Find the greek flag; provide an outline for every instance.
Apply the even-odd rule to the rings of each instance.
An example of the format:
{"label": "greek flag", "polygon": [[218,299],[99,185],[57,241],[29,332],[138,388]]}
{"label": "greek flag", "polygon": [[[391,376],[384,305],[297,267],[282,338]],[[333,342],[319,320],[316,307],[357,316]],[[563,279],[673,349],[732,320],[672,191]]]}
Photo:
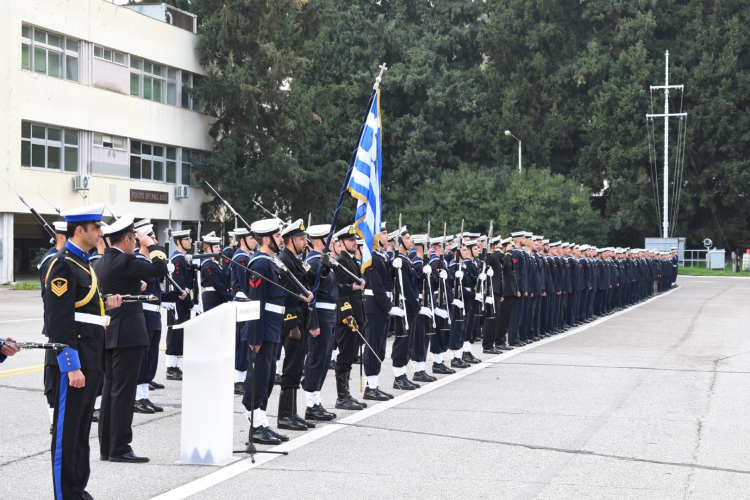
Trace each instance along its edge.
{"label": "greek flag", "polygon": [[375,89],[369,104],[369,110],[363,126],[356,154],[353,159],[352,174],[349,181],[348,190],[358,201],[354,225],[355,231],[364,242],[362,250],[362,261],[361,268],[362,272],[371,264],[375,235],[380,232],[381,220],[381,198],[380,183],[382,167],[381,144],[381,124],[379,103],[380,91]]}

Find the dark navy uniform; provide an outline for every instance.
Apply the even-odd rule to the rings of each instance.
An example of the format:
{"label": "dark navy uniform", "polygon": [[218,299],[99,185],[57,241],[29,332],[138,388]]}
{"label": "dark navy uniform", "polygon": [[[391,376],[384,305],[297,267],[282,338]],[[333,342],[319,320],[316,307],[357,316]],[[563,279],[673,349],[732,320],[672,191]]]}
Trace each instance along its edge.
{"label": "dark navy uniform", "polygon": [[[251,256],[240,247],[235,252],[232,258],[232,262],[236,262],[240,265],[229,265],[231,278],[230,280],[232,291],[236,300],[247,299],[252,295],[251,284],[257,280],[250,278],[251,274],[239,266],[247,268],[249,264]],[[235,383],[244,382],[249,363],[248,335],[251,331],[252,326],[250,322],[241,322],[236,325],[235,352]]]}
{"label": "dark navy uniform", "polygon": [[[374,250],[371,265],[365,269],[364,278],[366,282],[365,295],[365,310],[367,321],[364,333],[365,337],[380,359],[384,359],[386,352],[386,342],[389,323],[389,313],[395,306],[392,301],[393,278],[390,259],[385,253],[379,250]],[[365,349],[363,361],[365,374],[368,378],[368,387],[373,389],[377,388],[377,378],[373,379],[368,377],[377,377],[381,370],[381,364],[369,349]]]}
{"label": "dark navy uniform", "polygon": [[[421,307],[419,300],[418,278],[409,258],[404,254],[400,252],[397,257],[401,262],[401,270],[403,285],[403,295],[406,302],[406,317],[409,327],[409,335],[405,337],[397,337],[393,343],[391,356],[394,368],[403,368],[407,365],[409,358],[409,351],[410,338],[416,334],[417,324],[417,317]],[[398,269],[394,268],[394,281],[398,287]]]}
{"label": "dark navy uniform", "polygon": [[[193,287],[194,281],[192,269],[184,254],[176,250],[170,257],[170,262],[174,265],[174,270],[171,275],[174,281],[184,290],[189,294],[184,300],[179,300],[175,301],[176,308],[168,313],[174,317],[174,324],[182,324],[190,319],[190,311],[193,307],[193,303],[190,296],[190,291]],[[172,325],[168,326],[166,355],[171,356],[182,356],[183,352],[183,345],[184,333],[182,328],[173,329]]]}
{"label": "dark navy uniform", "polygon": [[[327,373],[333,347],[335,320],[338,297],[338,286],[336,282],[336,276],[333,270],[329,268],[324,268],[321,273],[320,283],[316,295],[316,300],[314,305],[320,330],[320,334],[316,337],[310,337],[307,341],[307,352],[304,364],[304,377],[302,385],[303,390],[308,393],[309,407],[317,403],[310,395],[321,392]],[[320,265],[321,253],[312,250],[304,262],[309,266],[311,275],[317,275]]]}
{"label": "dark navy uniform", "polygon": [[[45,282],[47,271],[51,262],[58,252],[56,248],[52,247],[44,255],[38,266],[40,281],[40,290],[43,306],[44,309],[46,302],[46,286]],[[44,393],[48,403],[49,408],[54,408],[55,403],[54,392],[54,388],[49,376],[49,369],[45,366],[44,375]],[[46,321],[44,319],[42,333],[45,337],[49,337],[49,335]]]}
{"label": "dark navy uniform", "polygon": [[200,269],[201,285],[202,289],[201,300],[203,312],[206,312],[224,303],[232,301],[233,298],[229,290],[229,277],[212,258],[205,258],[201,260]]}
{"label": "dark navy uniform", "polygon": [[[45,279],[46,292],[45,321],[48,326],[49,342],[65,344],[69,346],[60,352],[48,351],[45,360],[54,389],[55,407],[51,448],[54,494],[56,500],[82,498],[90,475],[89,450],[89,437],[95,401],[104,367],[105,320],[105,309],[96,275],[88,260],[90,255],[68,240],[63,249],[58,252],[50,263]],[[81,388],[70,387],[67,372],[80,369],[85,377],[85,386]]]}

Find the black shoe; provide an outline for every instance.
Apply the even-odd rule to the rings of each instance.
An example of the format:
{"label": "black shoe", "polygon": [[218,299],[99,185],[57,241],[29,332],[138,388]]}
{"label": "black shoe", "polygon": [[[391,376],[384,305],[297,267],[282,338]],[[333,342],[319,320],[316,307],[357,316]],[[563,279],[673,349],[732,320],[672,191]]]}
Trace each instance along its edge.
{"label": "black shoe", "polygon": [[149,462],[149,458],[145,457],[136,456],[132,451],[120,456],[109,456],[109,462],[115,462],[136,463],[144,463]]}
{"label": "black shoe", "polygon": [[319,405],[315,405],[312,407],[307,406],[305,413],[305,420],[330,421],[334,419],[335,415],[327,412]]}
{"label": "black shoe", "polygon": [[336,361],[335,359],[331,359],[329,363],[328,368],[330,370],[335,370],[336,366]]}
{"label": "black shoe", "polygon": [[282,429],[296,431],[307,431],[308,427],[298,422],[290,416],[286,416],[288,417],[278,418],[277,423],[277,428]]}
{"label": "black shoe", "polygon": [[166,376],[167,380],[174,380],[181,381],[182,379],[182,372],[178,369],[180,368],[176,368],[172,367],[174,368],[167,368],[167,374]]}
{"label": "black shoe", "polygon": [[309,429],[311,428],[315,428],[316,424],[312,422],[309,422],[301,417],[295,413],[291,417],[294,421],[304,426]]}
{"label": "black shoe", "polygon": [[355,403],[360,405],[364,408],[368,408],[368,404],[362,401],[360,401],[354,397],[350,394],[349,395],[350,399]]}
{"label": "black shoe", "polygon": [[364,391],[363,399],[367,400],[382,401],[386,401],[390,399],[385,393],[381,392],[378,388],[374,388],[366,387]]}
{"label": "black shoe", "polygon": [[317,406],[325,413],[331,415],[334,419],[337,417],[336,413],[328,411],[325,407],[323,407],[321,403],[318,403]]}
{"label": "black shoe", "polygon": [[265,427],[267,433],[271,435],[272,437],[277,439],[283,442],[287,442],[289,441],[289,437],[285,435],[276,432],[269,427]]}
{"label": "black shoe", "polygon": [[268,431],[270,430],[269,428],[260,426],[252,429],[252,441],[255,443],[267,445],[277,445],[281,444],[281,440],[272,436]]}
{"label": "black shoe", "polygon": [[[292,416],[294,412],[294,389],[282,389],[279,394],[278,407],[278,414],[277,427],[280,429],[285,429],[297,431],[307,431],[307,426],[300,423],[293,419]],[[273,436],[273,431],[269,431]]]}
{"label": "black shoe", "polygon": [[92,422],[99,422],[100,411],[101,410],[95,409],[92,416]]}
{"label": "black shoe", "polygon": [[456,373],[456,371],[449,368],[443,363],[439,363],[433,362],[432,368],[432,372],[435,374],[444,374],[448,375],[451,374]]}
{"label": "black shoe", "polygon": [[50,435],[53,435],[54,424],[51,424],[50,427]]}
{"label": "black shoe", "polygon": [[414,390],[420,388],[421,386],[412,382],[407,379],[406,373],[400,376],[395,378],[393,385],[393,389],[406,390]]}
{"label": "black shoe", "polygon": [[495,349],[502,351],[508,351],[513,350],[513,347],[512,347],[507,344],[503,344],[501,345],[494,345]]}
{"label": "black shoe", "polygon": [[157,413],[162,412],[164,411],[162,407],[157,406],[150,401],[150,399],[146,398],[147,399],[143,400],[147,406]]}
{"label": "black shoe", "polygon": [[421,382],[428,383],[433,382],[437,380],[438,379],[429,375],[423,370],[420,371],[416,372],[415,372],[413,376],[413,381],[417,382]]}
{"label": "black shoe", "polygon": [[474,356],[471,352],[467,351],[465,352],[464,352],[462,356],[462,360],[466,363],[472,364],[476,364],[481,363],[481,360],[480,360]]}
{"label": "black shoe", "polygon": [[490,354],[496,354],[494,355],[500,354],[503,352],[493,347],[490,347],[488,348],[483,349],[483,353]]}
{"label": "black shoe", "polygon": [[281,385],[281,376],[278,374],[276,374],[274,380],[274,385]]}
{"label": "black shoe", "polygon": [[346,394],[343,398],[336,399],[335,408],[340,409],[356,411],[364,409],[364,407],[351,398],[350,394]]}
{"label": "black shoe", "polygon": [[234,385],[234,394],[237,395],[244,395],[245,391],[243,382],[235,382]]}
{"label": "black shoe", "polygon": [[514,347],[519,348],[524,346],[524,344],[520,343],[511,343],[510,346]]}
{"label": "black shoe", "polygon": [[149,386],[150,390],[154,390],[163,389],[165,388],[165,385],[159,383],[154,381],[150,381],[152,382],[149,382]]}
{"label": "black shoe", "polygon": [[109,456],[105,455],[100,455],[100,461],[109,461]]}
{"label": "black shoe", "polygon": [[460,358],[458,358],[454,357],[451,361],[451,367],[454,368],[468,368],[470,365],[466,363]]}
{"label": "black shoe", "polygon": [[156,412],[146,404],[145,399],[141,399],[134,402],[134,412],[138,413],[149,414],[153,414]]}

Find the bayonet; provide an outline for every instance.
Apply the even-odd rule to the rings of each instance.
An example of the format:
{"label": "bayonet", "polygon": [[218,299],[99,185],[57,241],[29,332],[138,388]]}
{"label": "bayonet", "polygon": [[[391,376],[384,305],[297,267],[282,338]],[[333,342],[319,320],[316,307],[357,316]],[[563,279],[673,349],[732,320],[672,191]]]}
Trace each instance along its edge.
{"label": "bayonet", "polygon": [[39,196],[43,198],[43,200],[47,202],[58,214],[61,214],[61,210],[57,207],[54,205],[40,193],[38,193]]}
{"label": "bayonet", "polygon": [[8,180],[3,178],[4,181],[8,186],[18,197],[21,201],[31,212],[43,227],[45,231],[49,234],[55,242],[57,237],[54,230],[36,210],[28,204],[24,198],[12,187]]}

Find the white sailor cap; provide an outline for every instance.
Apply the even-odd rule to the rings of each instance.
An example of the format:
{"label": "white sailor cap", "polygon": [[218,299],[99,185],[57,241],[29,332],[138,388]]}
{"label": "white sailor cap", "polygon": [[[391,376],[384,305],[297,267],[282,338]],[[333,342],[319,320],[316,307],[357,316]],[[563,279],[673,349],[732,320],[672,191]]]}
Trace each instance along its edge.
{"label": "white sailor cap", "polygon": [[572,248],[576,246],[576,243],[575,242],[572,242],[568,243],[568,245],[571,249]]}
{"label": "white sailor cap", "polygon": [[490,245],[496,244],[501,241],[502,237],[499,235],[497,236],[492,238],[489,243],[490,243]]}
{"label": "white sailor cap", "polygon": [[628,251],[632,248],[628,247],[624,247],[625,252],[626,251]]}
{"label": "white sailor cap", "polygon": [[216,236],[214,231],[212,231],[202,237],[202,242],[211,245],[217,245],[221,243],[221,238],[217,236]]}
{"label": "white sailor cap", "polygon": [[153,233],[153,226],[150,219],[142,219],[134,224],[134,228],[141,231],[145,234],[148,235]]}
{"label": "white sailor cap", "polygon": [[384,220],[382,223],[381,221],[381,226],[380,230],[381,232],[385,230],[386,230],[386,223]]}
{"label": "white sailor cap", "polygon": [[353,225],[349,225],[340,230],[333,235],[339,240],[348,239],[356,239],[357,235],[356,230]]}
{"label": "white sailor cap", "polygon": [[543,240],[543,236],[539,235],[532,235],[531,239],[533,240],[531,241],[539,241]]}
{"label": "white sailor cap", "polygon": [[56,234],[67,234],[67,224],[69,224],[65,221],[56,221],[52,223]]}
{"label": "white sailor cap", "polygon": [[302,219],[300,219],[288,224],[281,232],[281,236],[284,238],[301,235],[305,235],[309,234],[305,231],[305,227]]}
{"label": "white sailor cap", "polygon": [[533,235],[533,233],[528,231],[524,233],[524,236],[527,238],[531,238]]}
{"label": "white sailor cap", "polygon": [[551,247],[554,247],[561,246],[561,242],[559,239],[558,241],[551,243],[549,243],[550,248]]}
{"label": "white sailor cap", "polygon": [[104,202],[99,204],[96,204],[67,210],[60,213],[60,215],[64,217],[66,222],[100,221],[101,221],[103,211],[105,206]]}
{"label": "white sailor cap", "polygon": [[407,226],[405,225],[399,229],[388,234],[388,241],[392,241],[396,239],[397,237],[407,233]]}
{"label": "white sailor cap", "polygon": [[121,217],[117,220],[105,228],[103,228],[103,234],[111,237],[119,234],[128,232],[133,233],[135,232],[134,225],[134,218],[132,214],[128,214]]}
{"label": "white sailor cap", "polygon": [[596,251],[596,253],[602,253],[606,250],[603,248],[597,248]]}
{"label": "white sailor cap", "polygon": [[480,234],[480,233],[465,232],[463,235],[464,238],[475,239],[479,238]]}
{"label": "white sailor cap", "polygon": [[235,228],[235,232],[229,234],[232,235],[232,234],[238,239],[248,236],[252,236],[248,230],[247,228],[242,227],[240,228]]}
{"label": "white sailor cap", "polygon": [[280,232],[283,223],[280,219],[274,218],[272,219],[265,219],[257,221],[251,224],[250,230],[256,238],[260,238],[266,236],[271,236],[276,233]]}
{"label": "white sailor cap", "polygon": [[330,224],[320,224],[318,225],[314,225],[307,228],[308,239],[319,239],[326,238],[330,232],[331,226]]}
{"label": "white sailor cap", "polygon": [[458,247],[458,243],[457,241],[450,245],[450,250],[456,250]]}
{"label": "white sailor cap", "polygon": [[543,245],[548,245],[550,241],[549,239],[543,239],[542,241]]}
{"label": "white sailor cap", "polygon": [[486,236],[488,235],[484,235],[480,236],[478,240],[481,242],[486,242],[488,237]]}
{"label": "white sailor cap", "polygon": [[506,238],[501,240],[500,243],[502,245],[506,245],[512,242],[512,237],[508,237]]}
{"label": "white sailor cap", "polygon": [[416,245],[424,245],[428,243],[428,239],[426,234],[420,234],[418,235],[413,235],[411,236],[412,242]]}
{"label": "white sailor cap", "polygon": [[463,244],[463,246],[470,248],[478,245],[478,241],[477,239],[474,239],[466,241]]}
{"label": "white sailor cap", "polygon": [[230,238],[234,238],[236,234],[236,231],[229,231],[228,234]]}
{"label": "white sailor cap", "polygon": [[591,247],[587,244],[581,244],[579,248],[580,251],[586,251]]}
{"label": "white sailor cap", "polygon": [[431,239],[429,241],[430,245],[441,245],[444,239],[441,235],[440,237],[429,238]]}
{"label": "white sailor cap", "polygon": [[560,246],[564,248],[570,247],[569,246],[569,242],[562,242]]}
{"label": "white sailor cap", "polygon": [[518,238],[525,237],[526,232],[524,231],[519,231],[515,232],[512,232],[511,235],[512,238]]}
{"label": "white sailor cap", "polygon": [[670,250],[678,250],[678,247],[670,247]]}
{"label": "white sailor cap", "polygon": [[176,240],[184,238],[188,238],[191,236],[191,232],[190,228],[185,230],[173,231],[172,233],[172,237],[175,241]]}

